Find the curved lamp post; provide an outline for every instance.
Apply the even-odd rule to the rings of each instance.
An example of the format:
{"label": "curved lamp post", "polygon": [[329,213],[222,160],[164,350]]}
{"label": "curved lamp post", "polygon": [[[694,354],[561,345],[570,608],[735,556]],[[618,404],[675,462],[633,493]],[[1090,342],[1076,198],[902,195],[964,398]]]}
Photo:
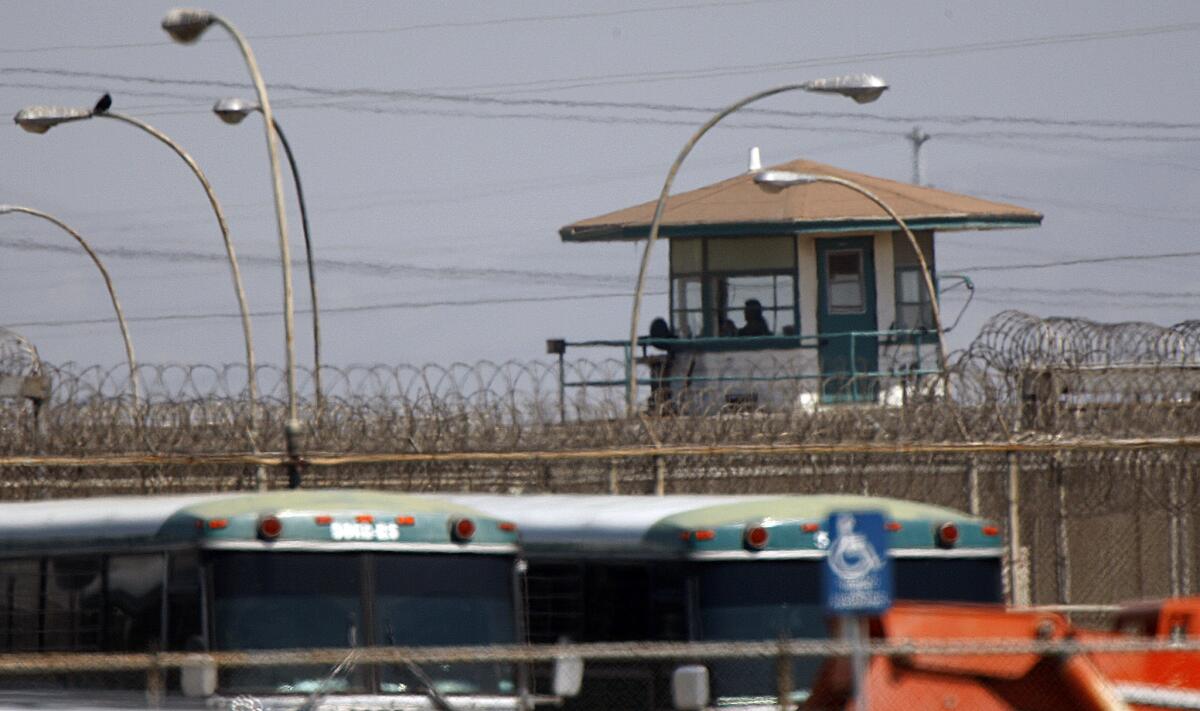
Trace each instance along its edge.
{"label": "curved lamp post", "polygon": [[175,41],[185,44],[195,42],[213,24],[220,25],[232,36],[242,54],[253,82],[264,119],[265,134],[272,177],[272,185],[283,274],[285,343],[286,347],[286,379],[288,394],[288,418],[284,428],[288,458],[289,487],[299,487],[298,441],[302,426],[297,417],[294,329],[294,302],[289,248],[281,173],[276,142],[275,123],[266,88],[253,53],[244,36],[229,22],[220,16],[205,10],[195,9],[172,9],[162,20],[161,26]]}
{"label": "curved lamp post", "polygon": [[885,202],[869,190],[855,182],[834,176],[797,173],[789,171],[766,170],[758,173],[753,177],[756,183],[780,189],[790,186],[817,183],[828,183],[842,186],[851,189],[869,199],[886,212],[905,234],[918,259],[925,285],[930,295],[931,310],[938,341],[938,357],[939,369],[945,373],[947,357],[939,301],[927,261],[917,240],[904,220]]}
{"label": "curved lamp post", "polygon": [[682,163],[702,136],[727,116],[749,104],[777,94],[798,90],[816,93],[838,94],[852,99],[858,103],[869,103],[879,98],[889,86],[883,80],[872,75],[862,74],[814,80],[798,84],[784,85],[753,94],[729,106],[716,114],[697,130],[685,145],[670,168],[659,197],[649,229],[647,243],[641,258],[633,302],[630,329],[630,362],[626,384],[627,396],[627,416],[632,417],[636,411],[637,395],[636,369],[634,362],[638,339],[637,331],[645,277],[653,247],[658,237],[659,227],[673,181]]}
{"label": "curved lamp post", "polygon": [[[322,401],[319,314],[318,297],[312,247],[307,210],[297,165],[292,149],[278,121],[273,119],[275,132],[283,147],[293,176],[299,207],[304,238],[312,314],[315,401],[317,412],[321,411]],[[222,98],[213,105],[213,112],[225,123],[235,125],[241,123],[250,113],[261,110],[260,105],[238,98]]]}
{"label": "curved lamp post", "polygon": [[239,266],[224,212],[206,176],[189,154],[179,145],[166,135],[152,126],[138,119],[108,110],[112,99],[106,94],[95,109],[69,108],[46,106],[35,106],[24,108],[16,114],[13,121],[31,133],[43,134],[57,125],[99,117],[115,119],[142,130],[170,148],[186,163],[203,187],[218,222],[232,274],[240,315],[244,339],[246,366],[248,370],[248,393],[251,404],[250,416],[253,423],[253,404],[257,402],[256,369],[250,316]]}
{"label": "curved lamp post", "polygon": [[22,213],[41,218],[54,224],[69,234],[80,244],[101,273],[116,314],[123,341],[130,374],[130,380],[135,407],[140,403],[140,387],[138,382],[136,361],[133,347],[125,317],[108,272],[95,252],[79,233],[52,215],[32,208],[13,205],[0,205],[0,214]]}

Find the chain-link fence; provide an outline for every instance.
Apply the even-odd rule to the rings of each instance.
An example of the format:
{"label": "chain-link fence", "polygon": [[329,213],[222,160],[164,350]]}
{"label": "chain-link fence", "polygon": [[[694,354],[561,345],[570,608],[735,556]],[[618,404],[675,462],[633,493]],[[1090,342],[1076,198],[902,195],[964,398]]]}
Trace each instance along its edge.
{"label": "chain-link fence", "polygon": [[[1200,321],[1165,328],[1144,324],[1108,325],[1004,313],[990,321],[970,348],[954,355],[945,375],[905,377],[899,370],[884,384],[864,383],[861,391],[878,393],[870,402],[801,398],[784,407],[759,405],[736,390],[747,384],[720,380],[694,386],[727,389],[729,397],[707,393],[708,410],[659,407],[644,386],[641,412],[626,416],[622,360],[322,369],[322,397],[313,394],[311,373],[300,376],[302,433],[298,459],[284,454],[285,376],[279,369],[260,368],[256,376],[262,398],[253,404],[245,399],[246,371],[238,366],[140,366],[143,400],[128,397],[128,370],[38,365],[52,385],[45,399],[13,399],[0,406],[0,494],[4,499],[242,489],[286,485],[285,463],[301,468],[304,486],[505,492],[716,493],[786,493],[843,492],[885,495],[946,505],[1000,521],[1006,528],[1011,599],[1018,603],[1109,603],[1135,597],[1183,594],[1196,590],[1197,532],[1193,510],[1200,495]],[[764,356],[755,361],[765,372],[782,365]],[[641,378],[653,386],[651,366],[640,365]],[[771,378],[812,375],[775,370]]]}
{"label": "chain-link fence", "polygon": [[143,654],[0,654],[0,706],[11,708],[121,708],[302,709],[522,709],[551,706],[576,711],[647,711],[676,708],[803,709],[1071,709],[1195,708],[1200,699],[1200,642],[1094,635],[1079,640],[1062,637],[1053,622],[1043,622],[1045,639],[943,637],[857,642],[820,639],[749,642],[637,643],[441,648],[375,648]]}

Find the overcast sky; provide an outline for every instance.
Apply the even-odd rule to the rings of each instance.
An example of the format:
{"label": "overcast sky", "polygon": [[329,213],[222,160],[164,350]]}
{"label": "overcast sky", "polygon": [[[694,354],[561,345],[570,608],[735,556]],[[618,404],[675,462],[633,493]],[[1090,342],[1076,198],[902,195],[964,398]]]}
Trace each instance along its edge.
{"label": "overcast sky", "polygon": [[[924,147],[927,184],[1036,208],[1047,216],[1041,229],[943,234],[937,243],[940,270],[970,274],[978,292],[950,341],[965,346],[988,317],[1002,309],[1167,324],[1198,317],[1200,193],[1200,4],[1193,1],[842,2],[658,0],[651,2],[210,2],[251,38],[281,122],[297,154],[309,204],[318,267],[325,362],[330,364],[442,362],[541,358],[546,338],[625,338],[638,253],[630,244],[565,245],[556,232],[563,224],[655,198],[669,164],[691,132],[717,108],[769,86],[850,72],[875,72],[893,86],[879,102],[865,106],[815,94],[783,94],[729,120],[702,140],[680,173],[677,192],[744,172],[748,148],[761,145],[765,164],[803,157],[897,180],[911,180],[910,131],[915,122],[933,137]],[[110,90],[115,109],[145,119],[183,143],[208,174],[227,211],[247,283],[260,362],[282,363],[281,279],[263,132],[257,120],[226,127],[208,112],[215,98],[254,95],[241,57],[218,27],[193,46],[172,45],[158,25],[170,5],[157,2],[9,2],[0,5],[0,107],[10,115],[30,104],[88,105]],[[125,124],[97,119],[33,136],[12,125],[0,132],[0,200],[53,212],[88,237],[109,265],[143,362],[238,363],[244,356],[236,303],[215,220],[196,180],[168,149]],[[28,336],[47,361],[113,365],[124,355],[98,273],[65,234],[28,216],[0,216],[0,324]],[[665,314],[666,245],[654,260],[644,320]],[[1194,255],[1017,269],[998,266],[1182,252]],[[300,362],[311,363],[310,315],[296,315]],[[302,267],[296,271],[298,309],[309,308]],[[289,214],[295,256],[302,256],[298,213]],[[960,312],[958,291],[945,297],[947,321]]]}

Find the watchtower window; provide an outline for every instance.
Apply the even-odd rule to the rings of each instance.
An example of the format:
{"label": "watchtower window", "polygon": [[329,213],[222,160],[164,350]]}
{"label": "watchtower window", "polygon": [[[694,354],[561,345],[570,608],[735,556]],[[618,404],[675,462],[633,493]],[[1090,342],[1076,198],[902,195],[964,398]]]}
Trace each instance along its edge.
{"label": "watchtower window", "polygon": [[865,276],[863,270],[863,254],[861,249],[830,251],[826,253],[827,293],[828,312],[838,314],[857,314],[865,312],[866,302]]}
{"label": "watchtower window", "polygon": [[[898,232],[893,234],[893,251],[895,263],[896,318],[893,328],[901,330],[933,329],[934,327],[929,293],[920,269],[920,261],[907,236]],[[927,231],[915,233],[916,240],[919,245],[936,284],[936,271],[934,267],[934,246],[932,233]]]}
{"label": "watchtower window", "polygon": [[921,275],[920,267],[901,267],[896,269],[896,328],[902,330],[933,329],[932,311],[928,290]]}
{"label": "watchtower window", "polygon": [[680,338],[727,336],[791,335],[798,331],[798,293],[795,238],[790,236],[776,237],[729,237],[677,240],[671,242],[671,325]]}

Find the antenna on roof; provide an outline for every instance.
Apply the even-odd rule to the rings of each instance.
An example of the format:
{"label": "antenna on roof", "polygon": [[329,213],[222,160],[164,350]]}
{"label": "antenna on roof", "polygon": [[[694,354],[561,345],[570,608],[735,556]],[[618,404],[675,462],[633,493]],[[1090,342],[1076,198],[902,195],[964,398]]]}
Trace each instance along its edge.
{"label": "antenna on roof", "polygon": [[747,172],[754,173],[761,171],[762,167],[759,147],[755,146],[750,149],[749,156],[749,166]]}

